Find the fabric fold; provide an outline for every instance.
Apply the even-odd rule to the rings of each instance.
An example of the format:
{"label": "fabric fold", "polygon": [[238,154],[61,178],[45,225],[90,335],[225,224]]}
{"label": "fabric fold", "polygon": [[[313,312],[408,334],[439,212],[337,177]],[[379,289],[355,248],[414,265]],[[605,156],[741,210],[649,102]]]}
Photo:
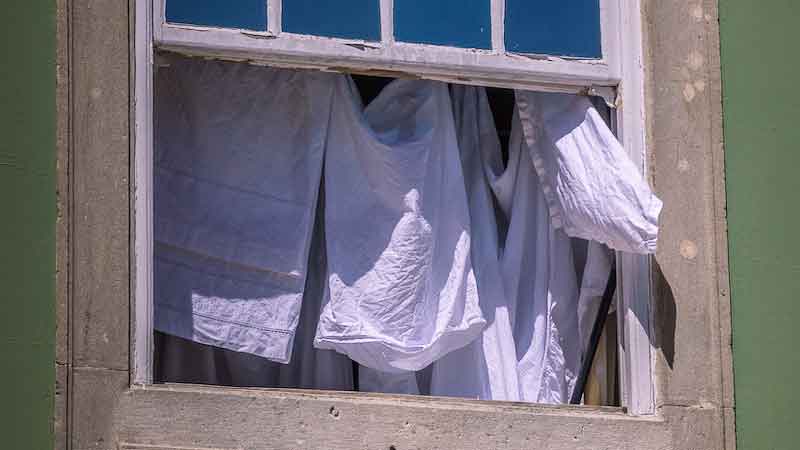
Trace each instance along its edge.
{"label": "fabric fold", "polygon": [[469,345],[444,356],[432,365],[431,394],[488,400],[519,401],[516,351],[511,323],[509,299],[506,294],[500,267],[500,245],[496,220],[495,201],[488,180],[497,181],[503,170],[503,155],[485,88],[453,85],[451,89],[453,109],[473,231],[472,258],[475,270],[480,306],[488,325],[478,338]]}
{"label": "fabric fold", "polygon": [[522,91],[516,91],[517,105],[528,150],[540,180],[553,224],[571,236],[600,242],[616,250],[642,254],[654,253],[657,245],[658,219],[663,203],[655,196],[626,152],[588,99],[583,96]]}
{"label": "fabric fold", "polygon": [[578,291],[570,238],[554,225],[548,209],[543,188],[526,147],[519,114],[515,114],[512,124],[508,163],[504,173],[493,186],[509,184],[513,189],[495,189],[500,205],[508,205],[508,226],[501,258],[501,267],[507,294],[510,300],[512,325],[516,352],[520,401],[557,404],[567,402],[573,387],[580,360],[577,311]]}

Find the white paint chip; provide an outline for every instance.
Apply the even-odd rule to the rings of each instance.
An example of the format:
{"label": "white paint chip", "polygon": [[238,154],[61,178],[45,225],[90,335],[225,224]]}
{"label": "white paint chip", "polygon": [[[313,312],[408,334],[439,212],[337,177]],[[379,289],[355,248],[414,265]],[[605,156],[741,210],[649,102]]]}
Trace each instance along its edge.
{"label": "white paint chip", "polygon": [[691,14],[694,19],[698,21],[702,21],[704,18],[704,12],[702,6],[703,5],[697,5],[691,10]]}
{"label": "white paint chip", "polygon": [[701,80],[698,80],[694,82],[694,86],[695,90],[699,92],[703,92],[705,90],[706,86],[706,85],[705,81]]}
{"label": "white paint chip", "polygon": [[686,259],[690,260],[694,260],[698,253],[698,249],[696,245],[693,241],[687,240],[683,240],[680,244],[680,254]]}
{"label": "white paint chip", "polygon": [[699,52],[695,50],[690,53],[687,60],[689,67],[694,70],[697,70],[703,67],[705,62],[703,55]]}
{"label": "white paint chip", "polygon": [[687,102],[691,102],[694,98],[696,94],[694,86],[690,83],[688,83],[684,86],[683,93],[684,97]]}

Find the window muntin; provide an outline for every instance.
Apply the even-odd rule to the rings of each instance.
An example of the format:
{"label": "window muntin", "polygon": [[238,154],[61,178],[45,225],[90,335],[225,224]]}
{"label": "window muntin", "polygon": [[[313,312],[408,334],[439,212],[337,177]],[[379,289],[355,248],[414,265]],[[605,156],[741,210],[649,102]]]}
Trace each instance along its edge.
{"label": "window muntin", "polygon": [[[281,15],[282,29],[271,29],[272,33],[286,32],[298,34],[380,42],[382,27],[394,30],[393,40],[404,42],[501,51],[502,45],[492,42],[493,27],[505,31],[505,46],[507,50],[521,53],[598,59],[602,57],[600,0],[570,0],[559,2],[520,0],[442,0],[434,2],[421,2],[413,0],[394,0],[390,3],[377,0],[351,0],[336,2],[316,2],[308,0],[269,0],[273,11]],[[164,0],[166,5],[166,23],[266,31],[267,27],[266,0],[248,0],[230,3],[208,0],[193,2],[185,0]],[[380,4],[393,10],[389,23],[381,24]],[[492,11],[493,4],[499,9],[505,9],[503,21],[492,24],[492,15],[501,11]]]}

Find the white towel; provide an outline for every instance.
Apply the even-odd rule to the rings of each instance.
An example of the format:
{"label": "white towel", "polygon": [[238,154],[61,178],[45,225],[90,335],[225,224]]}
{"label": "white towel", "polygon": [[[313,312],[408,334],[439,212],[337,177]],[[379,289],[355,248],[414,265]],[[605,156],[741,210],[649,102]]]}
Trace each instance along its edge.
{"label": "white towel", "polygon": [[156,83],[155,183],[154,188],[155,226],[155,327],[160,331],[202,343],[250,353],[283,363],[289,361],[302,300],[330,111],[333,81],[341,76],[304,71],[280,70],[241,64],[174,58],[168,67],[159,68]]}

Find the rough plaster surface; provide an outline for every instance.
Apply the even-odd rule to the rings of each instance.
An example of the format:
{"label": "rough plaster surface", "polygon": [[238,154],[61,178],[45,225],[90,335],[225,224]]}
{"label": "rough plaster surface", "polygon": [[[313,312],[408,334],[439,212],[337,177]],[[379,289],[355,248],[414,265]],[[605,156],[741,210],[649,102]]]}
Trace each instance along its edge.
{"label": "rough plaster surface", "polygon": [[76,264],[72,267],[72,363],[77,366],[101,367],[123,370],[128,369],[129,239],[129,64],[128,6],[126,2],[97,3],[86,0],[71,2],[72,40],[80,45],[73,45],[71,52],[72,126],[73,145],[71,174],[73,191],[72,216],[72,247]]}

